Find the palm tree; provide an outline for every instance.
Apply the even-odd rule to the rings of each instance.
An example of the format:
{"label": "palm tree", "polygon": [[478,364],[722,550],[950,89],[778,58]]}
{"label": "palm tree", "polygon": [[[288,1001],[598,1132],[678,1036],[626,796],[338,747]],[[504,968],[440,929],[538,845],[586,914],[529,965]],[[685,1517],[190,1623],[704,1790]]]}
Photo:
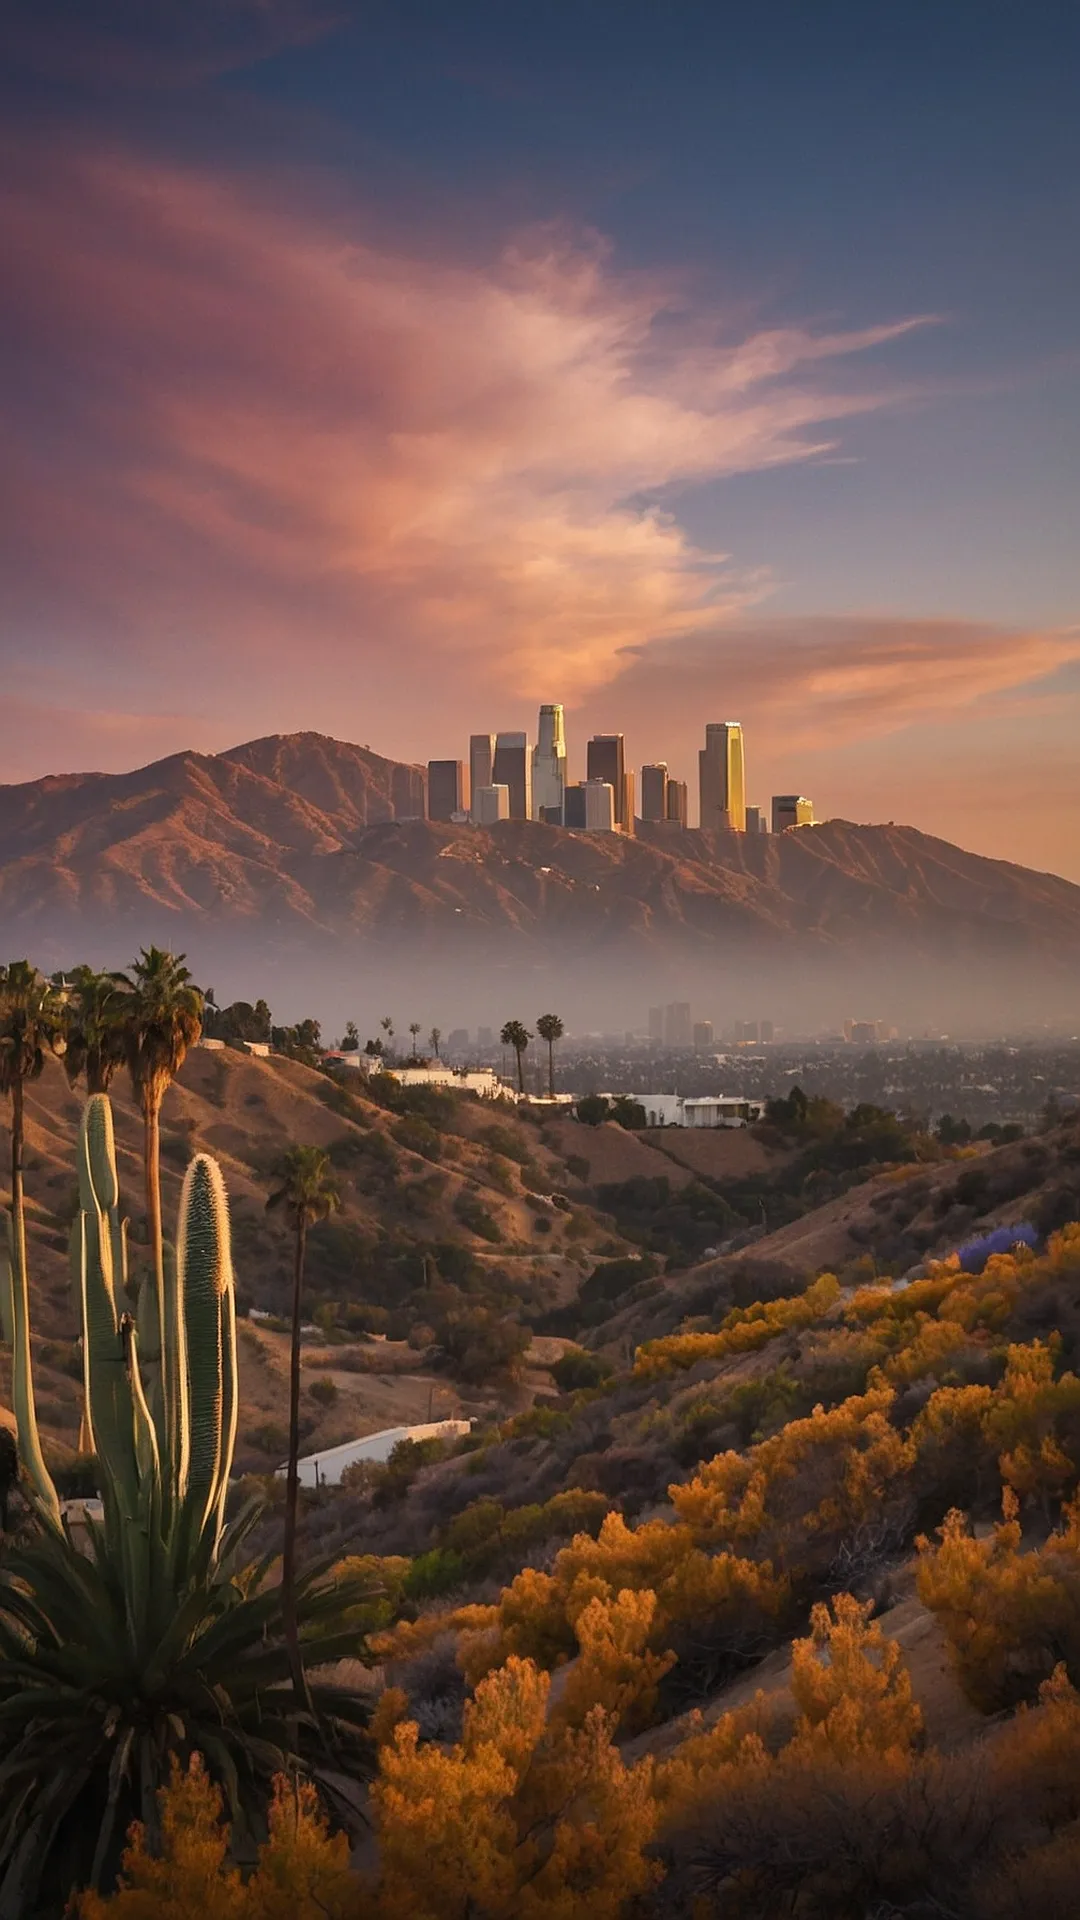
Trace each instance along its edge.
{"label": "palm tree", "polygon": [[24,1463],[31,1480],[48,1505],[50,1484],[38,1442],[30,1361],[29,1310],[23,1170],[25,1133],[24,1100],[26,1084],[42,1075],[47,1054],[61,1049],[63,1042],[63,1009],[60,993],[25,959],[0,968],[0,1092],[11,1098],[10,1276],[19,1300],[12,1300],[13,1395],[24,1431]]}
{"label": "palm tree", "polygon": [[340,1195],[327,1151],[315,1145],[296,1145],[285,1154],[277,1170],[277,1185],[267,1200],[267,1209],[280,1208],[288,1215],[295,1233],[294,1275],[291,1326],[289,1428],[281,1590],[282,1616],[297,1705],[307,1701],[308,1692],[300,1650],[295,1576],[298,1481],[301,1313],[308,1226],[339,1209]]}
{"label": "palm tree", "polygon": [[202,1030],[203,997],[192,981],[184,957],[151,947],[141,951],[128,976],[119,976],[128,990],[124,1002],[124,1037],[127,1066],[143,1114],[146,1215],[162,1351],[166,1351],[164,1332],[166,1325],[165,1279],[160,1187],[160,1113],[164,1095],[180,1070],[189,1048],[197,1042]]}
{"label": "palm tree", "polygon": [[511,1047],[514,1051],[516,1059],[518,1086],[519,1093],[524,1093],[524,1054],[533,1036],[519,1020],[511,1020],[504,1025],[500,1034],[501,1045]]}
{"label": "palm tree", "polygon": [[411,1056],[414,1061],[417,1059],[417,1038],[421,1030],[421,1024],[418,1022],[409,1023],[409,1031],[412,1037],[412,1054]]}
{"label": "palm tree", "polygon": [[391,1016],[383,1016],[379,1023],[386,1037],[384,1045],[384,1051],[388,1057],[392,1057],[392,1043],[394,1036],[394,1028]]}
{"label": "palm tree", "polygon": [[554,1043],[562,1037],[565,1030],[563,1021],[559,1016],[549,1013],[540,1016],[537,1021],[537,1033],[548,1045],[548,1090],[551,1097],[555,1095],[554,1061],[553,1051]]}
{"label": "palm tree", "polygon": [[440,1044],[442,1036],[441,1029],[434,1025],[429,1032],[429,1046],[436,1059],[440,1058]]}
{"label": "palm tree", "polygon": [[124,1027],[129,989],[123,976],[108,972],[96,972],[87,965],[75,969],[67,995],[66,1044],[63,1061],[69,1084],[74,1087],[84,1073],[89,1094],[108,1093],[113,1077],[125,1060],[126,1044]]}

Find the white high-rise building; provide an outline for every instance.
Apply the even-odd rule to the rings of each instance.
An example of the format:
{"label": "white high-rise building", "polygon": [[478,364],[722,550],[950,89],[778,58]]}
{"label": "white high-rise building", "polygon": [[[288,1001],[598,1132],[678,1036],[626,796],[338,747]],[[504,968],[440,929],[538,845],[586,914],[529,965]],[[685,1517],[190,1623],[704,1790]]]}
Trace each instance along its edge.
{"label": "white high-rise building", "polygon": [[538,740],[532,755],[532,792],[531,796],[533,817],[542,818],[542,809],[556,809],[561,820],[565,794],[567,761],[563,706],[558,703],[542,705],[539,712]]}
{"label": "white high-rise building", "polygon": [[499,783],[482,787],[476,790],[473,796],[473,818],[476,825],[491,825],[510,818],[511,810],[510,788],[505,784]]}
{"label": "white high-rise building", "polygon": [[612,832],[616,829],[615,794],[612,784],[602,779],[591,778],[584,783],[585,805],[585,825],[587,830]]}
{"label": "white high-rise building", "polygon": [[743,736],[740,722],[730,722],[707,724],[705,748],[699,752],[700,827],[706,830],[726,829],[744,832],[746,827],[745,773]]}
{"label": "white high-rise building", "polygon": [[476,797],[481,788],[489,787],[492,783],[495,746],[495,734],[471,734],[469,748],[469,801],[472,819],[477,820]]}

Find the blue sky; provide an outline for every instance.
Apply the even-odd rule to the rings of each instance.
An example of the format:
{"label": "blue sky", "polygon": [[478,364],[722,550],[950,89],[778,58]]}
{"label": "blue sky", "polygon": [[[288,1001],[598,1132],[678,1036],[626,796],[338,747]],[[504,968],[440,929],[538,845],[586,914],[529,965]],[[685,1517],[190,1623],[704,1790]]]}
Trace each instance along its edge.
{"label": "blue sky", "polygon": [[[4,237],[14,267],[0,312],[11,499],[0,645],[13,695],[1,744],[14,779],[77,763],[123,765],[178,745],[221,747],[246,734],[314,724],[410,757],[451,752],[471,725],[525,724],[540,698],[566,698],[574,727],[625,725],[633,755],[691,762],[702,719],[740,711],[763,788],[816,785],[820,811],[895,818],[1080,878],[1080,778],[1076,771],[1080,453],[1080,119],[1075,108],[1080,12],[1068,5],[634,4],[456,5],[107,0],[93,10],[57,0],[19,9],[5,106]],[[1003,749],[1016,763],[1007,804],[997,768]],[[308,672],[288,671],[299,637]]]}

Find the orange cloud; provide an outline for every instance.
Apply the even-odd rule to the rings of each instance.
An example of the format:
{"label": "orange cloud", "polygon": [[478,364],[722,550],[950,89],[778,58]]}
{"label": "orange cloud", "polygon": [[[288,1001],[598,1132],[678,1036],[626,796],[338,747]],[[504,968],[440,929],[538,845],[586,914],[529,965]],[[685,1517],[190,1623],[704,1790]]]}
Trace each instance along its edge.
{"label": "orange cloud", "polygon": [[[65,634],[80,620],[111,646],[148,658],[180,634],[194,650],[272,665],[302,643],[307,671],[338,672],[345,661],[381,679],[422,670],[427,687],[468,682],[512,698],[583,697],[623,673],[627,650],[706,633],[759,598],[767,583],[694,546],[669,509],[679,485],[813,457],[832,446],[835,422],[895,399],[881,383],[853,384],[846,362],[922,323],[915,318],[850,333],[784,328],[727,341],[709,316],[687,317],[679,290],[653,277],[619,274],[601,243],[535,233],[483,268],[387,251],[309,213],[274,207],[249,185],[110,156],[45,156],[27,149],[0,202],[0,243],[19,266],[7,322],[19,364],[50,367],[51,388],[21,422],[23,461],[11,499],[19,607],[44,608]],[[846,378],[829,384],[827,368],[840,361]]]}
{"label": "orange cloud", "polygon": [[831,615],[732,620],[703,636],[687,636],[624,652],[620,675],[604,690],[604,708],[646,718],[653,733],[665,725],[685,733],[688,714],[744,718],[767,747],[838,745],[904,730],[915,722],[951,717],[1012,690],[1033,687],[1080,658],[1080,628],[1053,630],[1003,628],[987,622],[888,616]]}

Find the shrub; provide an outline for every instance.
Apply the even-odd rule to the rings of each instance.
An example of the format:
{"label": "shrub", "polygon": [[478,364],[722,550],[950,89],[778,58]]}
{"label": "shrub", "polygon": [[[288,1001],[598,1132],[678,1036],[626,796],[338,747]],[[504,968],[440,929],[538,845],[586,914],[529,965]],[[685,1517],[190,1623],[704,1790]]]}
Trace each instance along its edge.
{"label": "shrub", "polygon": [[309,1390],[310,1397],[321,1406],[329,1407],[335,1404],[339,1396],[339,1391],[335,1382],[328,1378],[320,1378],[311,1383]]}
{"label": "shrub", "polygon": [[1064,1527],[1037,1550],[1022,1552],[1016,1495],[1007,1489],[1003,1499],[1004,1520],[987,1539],[972,1538],[962,1513],[951,1511],[940,1530],[937,1548],[921,1539],[918,1590],[924,1605],[939,1616],[964,1692],[981,1711],[993,1712],[1034,1696],[1062,1659],[1071,1680],[1080,1679],[1080,1503],[1066,1510]]}
{"label": "shrub", "polygon": [[551,1365],[550,1372],[560,1390],[566,1392],[598,1385],[610,1377],[614,1370],[611,1362],[601,1356],[582,1349],[570,1349]]}
{"label": "shrub", "polygon": [[442,1143],[436,1130],[426,1119],[410,1113],[396,1123],[391,1130],[393,1138],[400,1146],[429,1160],[436,1161],[441,1157]]}

